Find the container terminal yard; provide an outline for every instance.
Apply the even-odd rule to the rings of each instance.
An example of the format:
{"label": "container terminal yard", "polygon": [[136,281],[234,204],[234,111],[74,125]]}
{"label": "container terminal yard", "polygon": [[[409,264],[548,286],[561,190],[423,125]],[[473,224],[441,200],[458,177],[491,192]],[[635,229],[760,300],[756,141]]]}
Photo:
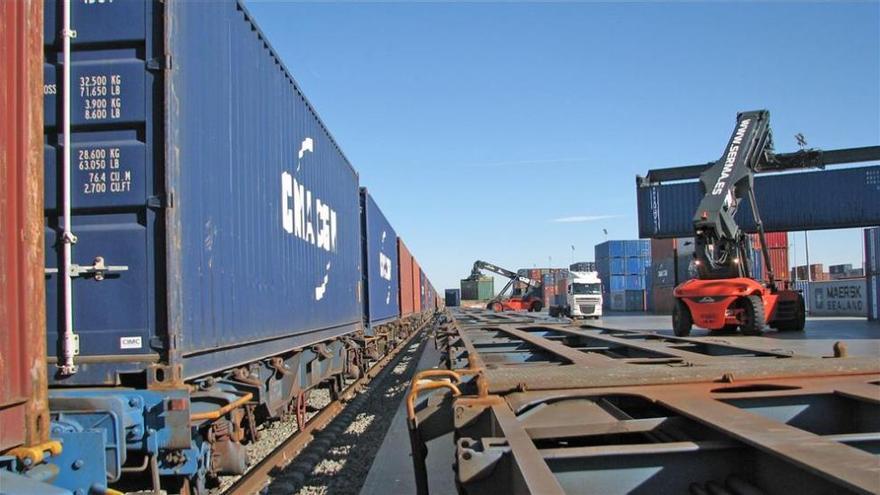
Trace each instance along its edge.
{"label": "container terminal yard", "polygon": [[[541,231],[517,225],[515,210],[504,221],[515,240],[498,238],[496,249],[467,259],[455,253],[457,286],[441,286],[410,224],[396,222],[380,176],[367,179],[349,159],[243,0],[190,1],[176,0],[9,0],[0,4],[0,286],[0,494],[422,494],[783,494],[880,493],[880,138],[852,147],[810,147],[799,133],[797,149],[774,141],[770,111],[747,107],[730,114],[725,143],[713,156],[694,156],[684,139],[679,164],[647,163],[630,182],[639,239],[603,239],[587,259],[560,266],[505,266],[510,251]],[[793,263],[795,232],[859,228],[861,259],[848,264]],[[448,218],[427,219],[430,237],[455,237]]]}

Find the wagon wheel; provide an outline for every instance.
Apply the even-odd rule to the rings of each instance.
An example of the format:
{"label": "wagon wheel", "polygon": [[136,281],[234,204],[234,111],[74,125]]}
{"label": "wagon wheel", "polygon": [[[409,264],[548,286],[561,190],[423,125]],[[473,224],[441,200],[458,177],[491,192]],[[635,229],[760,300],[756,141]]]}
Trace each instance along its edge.
{"label": "wagon wheel", "polygon": [[295,401],[295,413],[298,430],[303,430],[306,423],[306,413],[308,401],[309,390],[304,390],[297,394]]}

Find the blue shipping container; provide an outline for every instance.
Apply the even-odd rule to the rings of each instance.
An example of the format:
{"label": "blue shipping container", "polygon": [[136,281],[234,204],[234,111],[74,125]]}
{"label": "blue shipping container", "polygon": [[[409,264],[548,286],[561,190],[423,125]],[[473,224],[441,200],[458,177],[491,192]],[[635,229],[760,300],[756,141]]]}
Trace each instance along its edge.
{"label": "blue shipping container", "polygon": [[866,278],[867,306],[867,314],[868,320],[877,322],[880,321],[880,275],[873,275]]}
{"label": "blue shipping container", "polygon": [[644,240],[639,239],[637,240],[629,240],[625,241],[625,257],[650,257],[650,241],[646,239]]}
{"label": "blue shipping container", "polygon": [[627,265],[626,258],[611,258],[609,261],[610,273],[614,275],[622,275],[627,273]]}
{"label": "blue shipping container", "polygon": [[646,260],[642,258],[636,257],[630,257],[626,259],[626,275],[644,275],[646,266]]}
{"label": "blue shipping container", "polygon": [[596,245],[594,248],[595,259],[605,258],[626,257],[626,245],[628,241],[622,240],[611,240]]}
{"label": "blue shipping container", "polygon": [[626,290],[626,281],[627,277],[624,275],[611,275],[610,278],[609,289],[613,292]]}
{"label": "blue shipping container", "polygon": [[615,291],[610,293],[610,309],[617,311],[642,311],[645,309],[644,300],[644,292],[640,290],[627,290],[623,291]]}
{"label": "blue shipping container", "polygon": [[366,188],[361,188],[362,231],[364,235],[363,264],[364,286],[364,317],[369,327],[397,318],[400,314],[399,301],[399,289],[397,239],[396,233]]}
{"label": "blue shipping container", "polygon": [[809,313],[811,300],[810,293],[810,282],[803,280],[797,280],[792,282],[792,289],[801,293],[804,299],[806,311]]}
{"label": "blue shipping container", "polygon": [[461,296],[460,289],[445,289],[445,305],[449,307],[453,307],[460,306]]}
{"label": "blue shipping container", "polygon": [[[143,370],[155,361],[179,366],[187,379],[351,332],[360,326],[361,239],[357,175],[247,11],[238,2],[117,2],[73,2],[72,106],[73,202],[74,263],[89,266],[100,258],[105,264],[127,267],[102,278],[80,277],[73,279],[74,325],[80,339],[80,357],[93,357],[75,375],[58,380],[71,385],[115,384],[120,373]],[[59,45],[52,34],[61,30],[55,2],[46,4],[47,53],[45,69],[46,97],[46,267],[60,267],[60,149],[57,145],[61,115]],[[61,276],[47,276],[49,349],[58,341]]]}
{"label": "blue shipping container", "polygon": [[865,241],[865,258],[864,267],[865,275],[868,276],[880,274],[880,227],[873,227],[875,228],[865,229],[864,233]]}
{"label": "blue shipping container", "polygon": [[625,290],[642,290],[646,289],[645,282],[645,277],[642,275],[626,275]]}
{"label": "blue shipping container", "polygon": [[[880,225],[880,166],[756,176],[754,188],[765,230],[771,232],[857,227]],[[639,235],[644,238],[664,238],[693,235],[693,219],[702,196],[700,182],[685,182],[637,188]],[[756,228],[749,201],[742,201],[735,219],[746,232],[755,232]]]}
{"label": "blue shipping container", "polygon": [[752,249],[751,252],[751,272],[752,278],[759,281],[763,281],[763,267],[764,265],[763,254],[761,250],[756,250]]}

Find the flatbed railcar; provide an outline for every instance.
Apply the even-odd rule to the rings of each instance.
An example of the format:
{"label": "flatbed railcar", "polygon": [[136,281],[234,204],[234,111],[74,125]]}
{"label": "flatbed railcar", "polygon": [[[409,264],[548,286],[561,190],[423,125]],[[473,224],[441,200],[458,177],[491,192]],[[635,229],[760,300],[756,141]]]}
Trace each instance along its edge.
{"label": "flatbed railcar", "polygon": [[732,494],[866,494],[880,491],[877,456],[880,451],[880,407],[877,386],[880,381],[880,364],[875,356],[848,354],[845,343],[835,343],[832,356],[793,353],[770,345],[701,338],[684,338],[653,331],[627,329],[606,323],[578,323],[523,314],[500,314],[478,309],[454,308],[435,332],[436,343],[443,355],[441,367],[421,371],[413,377],[406,403],[416,494],[427,495],[438,479],[453,478],[458,494],[481,495],[496,493],[581,494],[727,493]]}
{"label": "flatbed railcar", "polygon": [[[43,226],[30,225],[44,234],[46,315],[44,320],[48,378],[34,382],[48,392],[48,407],[39,420],[50,430],[23,438],[9,436],[0,455],[0,473],[7,488],[13,479],[59,492],[112,493],[111,487],[162,490],[171,493],[205,493],[217,476],[243,473],[249,461],[244,445],[256,439],[259,423],[300,414],[307,391],[320,385],[338,394],[346,377],[355,377],[432,316],[434,304],[402,309],[399,283],[405,267],[396,255],[402,243],[367,192],[360,190],[358,175],[240,1],[195,2],[174,1],[50,2],[43,4],[43,92],[44,134],[36,144],[46,163],[3,161],[3,168],[45,169]],[[407,250],[410,281],[416,261]],[[384,237],[378,244],[369,242],[380,229]],[[70,31],[65,27],[65,8],[70,8]],[[30,39],[29,51],[39,51],[39,42]],[[18,230],[9,230],[3,239],[17,238]],[[65,192],[65,170],[69,172],[70,192]],[[16,350],[5,342],[2,354]],[[63,32],[70,34],[66,50]]]}

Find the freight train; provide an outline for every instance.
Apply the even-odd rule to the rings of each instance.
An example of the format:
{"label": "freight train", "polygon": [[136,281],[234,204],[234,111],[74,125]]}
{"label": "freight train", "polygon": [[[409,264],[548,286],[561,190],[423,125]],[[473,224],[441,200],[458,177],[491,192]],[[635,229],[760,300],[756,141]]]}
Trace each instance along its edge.
{"label": "freight train", "polygon": [[0,359],[0,474],[3,493],[113,493],[111,486],[203,494],[220,475],[243,473],[248,462],[245,445],[256,439],[260,423],[293,416],[303,422],[304,394],[316,387],[328,387],[332,394],[426,322],[442,304],[429,279],[379,208],[273,48],[240,1],[2,1],[3,108],[11,110],[2,121],[2,282]]}

